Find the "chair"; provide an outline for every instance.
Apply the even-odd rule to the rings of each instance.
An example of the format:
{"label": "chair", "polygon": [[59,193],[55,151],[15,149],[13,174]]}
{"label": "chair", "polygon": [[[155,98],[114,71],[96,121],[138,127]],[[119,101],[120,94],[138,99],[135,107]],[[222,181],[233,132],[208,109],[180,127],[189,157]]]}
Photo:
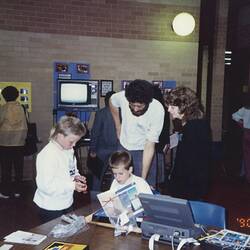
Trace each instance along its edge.
{"label": "chair", "polygon": [[189,201],[192,210],[195,223],[198,224],[202,225],[207,226],[222,228],[226,228],[226,212],[224,207],[210,203],[199,201]]}

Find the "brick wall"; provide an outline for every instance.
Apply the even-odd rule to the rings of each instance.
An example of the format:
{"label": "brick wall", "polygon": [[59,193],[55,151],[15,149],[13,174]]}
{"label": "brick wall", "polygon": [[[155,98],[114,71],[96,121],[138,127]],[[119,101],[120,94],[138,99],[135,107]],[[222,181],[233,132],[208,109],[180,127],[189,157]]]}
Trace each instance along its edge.
{"label": "brick wall", "polygon": [[198,7],[175,5],[173,0],[171,4],[156,4],[132,1],[112,0],[97,0],[93,1],[85,0],[76,0],[72,1],[60,0],[45,0],[41,1],[35,0],[1,0],[0,5],[0,29],[6,30],[36,32],[45,33],[103,37],[124,38],[150,40],[168,40],[180,41],[180,39],[171,29],[171,23],[175,15],[183,11],[189,12],[194,15],[197,21],[196,29],[193,35],[181,39],[187,41],[197,41],[198,37],[199,4]]}
{"label": "brick wall", "polygon": [[39,134],[45,142],[52,123],[52,114],[53,102],[52,98],[53,80],[53,62],[58,61],[79,62],[84,60],[90,64],[90,70],[93,79],[114,79],[114,88],[117,92],[120,88],[120,81],[123,79],[129,79],[142,78],[150,80],[165,79],[174,79],[179,84],[187,85],[195,89],[197,69],[197,54],[198,44],[185,42],[180,43],[164,41],[151,41],[127,39],[117,39],[62,35],[55,35],[39,33],[25,32],[3,31],[2,29],[0,39],[0,47],[1,59],[0,63],[1,81],[30,81],[32,84],[32,110],[31,119],[38,122]]}
{"label": "brick wall", "polygon": [[[149,2],[99,0],[85,1],[56,1],[14,0],[10,1],[0,0],[0,7],[0,81],[28,81],[32,83],[32,109],[31,120],[37,122],[39,136],[43,142],[40,147],[46,144],[53,119],[52,113],[53,105],[53,65],[54,61],[73,62],[89,62],[92,79],[113,79],[115,92],[120,90],[120,81],[124,79],[131,79],[140,78],[149,80],[170,79],[176,80],[178,85],[185,85],[195,89],[196,85],[198,48],[197,35],[197,29],[190,37],[184,38],[176,37],[170,27],[170,19],[179,11],[189,11],[198,16],[199,6],[181,5],[179,1],[166,1],[168,5],[160,4],[153,4]],[[33,174],[30,169],[25,172],[28,179]],[[200,3],[199,1],[183,1],[184,2]],[[28,164],[31,169],[33,164]]]}

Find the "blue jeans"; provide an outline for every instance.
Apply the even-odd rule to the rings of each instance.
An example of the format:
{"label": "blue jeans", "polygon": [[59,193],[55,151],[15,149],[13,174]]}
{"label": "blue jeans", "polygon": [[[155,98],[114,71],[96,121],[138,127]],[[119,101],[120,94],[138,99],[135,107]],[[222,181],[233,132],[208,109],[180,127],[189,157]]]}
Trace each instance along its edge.
{"label": "blue jeans", "polygon": [[[140,176],[141,178],[142,172],[142,164],[143,150],[128,150],[125,148],[120,144],[119,143],[118,150],[126,151],[130,153],[132,157],[133,161],[133,172],[136,176]],[[156,185],[156,172],[157,166],[156,157],[154,156],[152,161],[148,175],[146,180],[151,186],[155,187]]]}

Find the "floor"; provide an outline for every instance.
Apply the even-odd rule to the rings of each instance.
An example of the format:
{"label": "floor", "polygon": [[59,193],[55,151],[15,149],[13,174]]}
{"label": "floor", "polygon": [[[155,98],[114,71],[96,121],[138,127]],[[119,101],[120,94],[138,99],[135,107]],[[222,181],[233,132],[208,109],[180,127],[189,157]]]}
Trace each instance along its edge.
{"label": "floor", "polygon": [[[241,179],[235,176],[231,176],[226,173],[223,168],[220,167],[214,177],[213,183],[210,191],[205,200],[225,207],[227,211],[228,229],[250,234],[250,185]],[[0,199],[0,238],[2,238],[6,235],[16,230],[28,230],[33,227],[39,225],[36,208],[32,200],[35,189],[35,183],[31,181],[27,181],[23,183],[23,195],[19,198]],[[90,195],[76,194],[75,201],[75,208],[78,208],[90,201]]]}
{"label": "floor", "polygon": [[[40,224],[37,214],[37,206],[32,202],[36,186],[33,181],[23,181],[23,188],[21,197],[19,198],[0,199],[0,240],[6,235],[14,231],[19,230],[28,230]],[[90,198],[89,194],[80,194],[76,193],[75,198],[74,209],[80,208],[85,204],[90,203]]]}
{"label": "floor", "polygon": [[227,228],[232,230],[250,234],[250,184],[246,183],[243,179],[227,176],[221,176],[215,180],[209,194],[206,199],[210,202],[220,205],[226,208],[227,214]]}
{"label": "floor", "polygon": [[248,183],[242,178],[234,174],[226,169],[221,165],[216,164],[216,170],[214,173],[212,184],[209,192],[204,199],[204,201],[216,204],[222,206],[226,208],[227,228],[231,230],[238,231],[244,233],[250,234],[250,184]]}

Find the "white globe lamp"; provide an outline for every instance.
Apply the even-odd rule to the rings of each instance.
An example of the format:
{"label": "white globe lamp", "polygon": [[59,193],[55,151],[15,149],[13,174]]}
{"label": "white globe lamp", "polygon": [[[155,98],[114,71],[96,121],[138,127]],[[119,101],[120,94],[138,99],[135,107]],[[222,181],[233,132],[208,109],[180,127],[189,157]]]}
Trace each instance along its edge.
{"label": "white globe lamp", "polygon": [[175,17],[172,23],[172,26],[175,33],[180,36],[186,36],[192,33],[195,27],[195,21],[194,17],[190,14],[185,12],[182,12],[175,16]]}

